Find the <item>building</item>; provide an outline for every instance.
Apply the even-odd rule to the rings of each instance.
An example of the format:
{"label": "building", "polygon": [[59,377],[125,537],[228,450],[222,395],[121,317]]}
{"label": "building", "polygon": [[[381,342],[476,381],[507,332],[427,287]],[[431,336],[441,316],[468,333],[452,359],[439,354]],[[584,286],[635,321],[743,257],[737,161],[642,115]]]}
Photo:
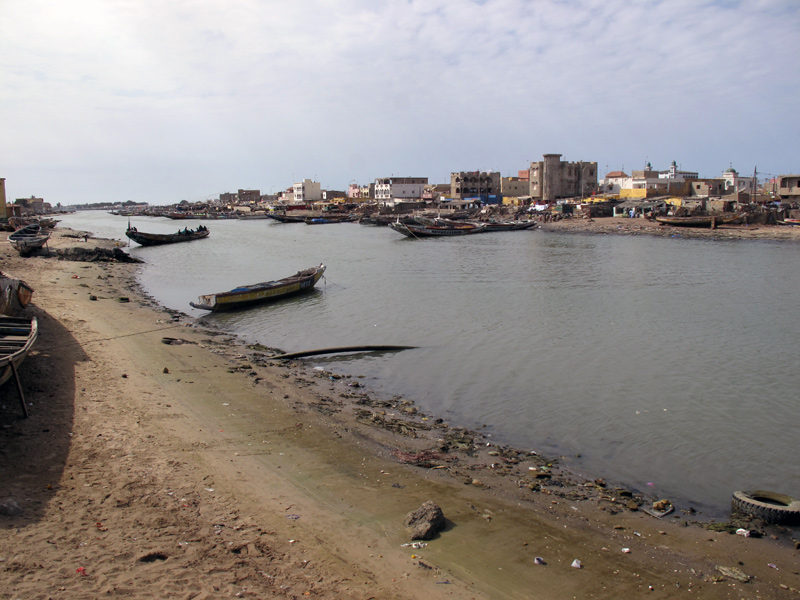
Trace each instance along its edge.
{"label": "building", "polygon": [[529,196],[530,187],[530,183],[527,177],[525,179],[521,179],[518,177],[502,177],[500,181],[500,189],[501,193],[504,198],[516,198]]}
{"label": "building", "polygon": [[494,201],[498,201],[501,195],[501,177],[499,172],[488,172],[474,171],[472,172],[463,172],[451,173],[450,194],[452,200],[460,200],[471,199],[478,200],[485,203]]}
{"label": "building", "polygon": [[392,203],[400,201],[412,201],[421,199],[428,183],[428,177],[389,177],[376,180],[374,189],[375,199],[380,202],[387,203]]}
{"label": "building", "polygon": [[551,203],[561,198],[585,197],[593,194],[598,190],[597,167],[597,162],[567,162],[561,160],[561,154],[545,154],[542,161],[531,163],[529,168],[530,190],[531,201],[538,202]]}
{"label": "building", "polygon": [[627,187],[630,183],[630,178],[624,171],[613,171],[606,174],[599,187],[599,192],[606,194],[619,194],[621,190]]}
{"label": "building", "polygon": [[795,175],[780,175],[778,178],[778,187],[777,191],[778,195],[782,201],[795,202],[800,201],[800,175],[793,174]]}
{"label": "building", "polygon": [[293,184],[293,201],[297,203],[310,203],[322,200],[322,192],[320,183],[305,178],[302,182]]}
{"label": "building", "polygon": [[731,165],[722,175],[722,179],[724,183],[724,188],[725,194],[737,194],[741,192],[745,192],[753,194],[757,188],[757,177],[742,177]]}
{"label": "building", "polygon": [[261,195],[260,190],[249,190],[239,189],[237,195],[238,202],[241,204],[256,204],[260,201]]}
{"label": "building", "polygon": [[[678,169],[676,161],[672,161],[670,168],[665,171],[660,171],[658,176],[662,179],[666,179],[676,181],[682,181],[698,179],[698,172],[683,171]],[[650,166],[648,162],[648,167]]]}
{"label": "building", "polygon": [[348,186],[347,197],[351,199],[372,199],[375,195],[375,183],[371,183],[365,186],[361,186],[356,183],[352,183]]}

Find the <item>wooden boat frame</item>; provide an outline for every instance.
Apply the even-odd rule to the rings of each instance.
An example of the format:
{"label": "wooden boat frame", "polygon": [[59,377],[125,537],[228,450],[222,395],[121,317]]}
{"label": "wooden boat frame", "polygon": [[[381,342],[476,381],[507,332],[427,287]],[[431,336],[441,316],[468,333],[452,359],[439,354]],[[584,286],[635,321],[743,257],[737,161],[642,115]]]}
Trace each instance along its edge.
{"label": "wooden boat frame", "polygon": [[38,322],[36,318],[5,317],[0,317],[0,385],[4,384],[12,376],[15,382],[24,417],[29,417],[17,368],[24,360],[38,337]]}
{"label": "wooden boat frame", "polygon": [[278,280],[238,287],[226,292],[198,296],[198,302],[189,302],[192,307],[213,312],[218,312],[238,309],[283,298],[288,296],[311,291],[324,273],[326,268],[323,264],[300,271],[294,275]]}

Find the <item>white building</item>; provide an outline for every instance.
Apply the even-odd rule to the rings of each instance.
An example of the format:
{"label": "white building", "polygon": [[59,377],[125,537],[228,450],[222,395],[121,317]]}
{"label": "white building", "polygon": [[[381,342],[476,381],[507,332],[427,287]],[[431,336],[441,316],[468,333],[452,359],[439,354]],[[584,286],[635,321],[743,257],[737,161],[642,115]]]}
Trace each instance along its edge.
{"label": "white building", "polygon": [[293,186],[293,190],[294,202],[301,203],[309,203],[322,200],[322,192],[320,183],[305,178],[301,183],[295,183]]}
{"label": "white building", "polygon": [[741,177],[733,167],[729,167],[723,174],[721,178],[724,182],[725,189],[725,193],[728,194],[743,192],[753,193],[754,189],[755,177]]}
{"label": "white building", "polygon": [[[683,171],[678,169],[676,161],[673,161],[668,171],[660,171],[658,175],[660,179],[668,179],[674,181],[683,181],[695,179],[699,176],[697,172]],[[649,162],[648,167],[649,169]]]}
{"label": "white building", "polygon": [[425,187],[428,183],[428,178],[416,177],[392,177],[386,178],[376,179],[374,192],[376,201],[386,203],[391,203],[401,201],[409,201],[420,200],[423,196]]}

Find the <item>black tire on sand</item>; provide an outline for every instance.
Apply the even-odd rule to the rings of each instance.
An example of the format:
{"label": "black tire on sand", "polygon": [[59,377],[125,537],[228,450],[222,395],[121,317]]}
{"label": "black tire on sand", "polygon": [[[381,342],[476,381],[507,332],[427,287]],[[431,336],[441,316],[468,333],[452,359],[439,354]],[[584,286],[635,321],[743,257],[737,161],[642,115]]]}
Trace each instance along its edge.
{"label": "black tire on sand", "polygon": [[750,515],[770,524],[800,524],[800,500],[787,495],[769,491],[759,490],[751,491],[737,491],[733,493],[732,504],[734,512]]}

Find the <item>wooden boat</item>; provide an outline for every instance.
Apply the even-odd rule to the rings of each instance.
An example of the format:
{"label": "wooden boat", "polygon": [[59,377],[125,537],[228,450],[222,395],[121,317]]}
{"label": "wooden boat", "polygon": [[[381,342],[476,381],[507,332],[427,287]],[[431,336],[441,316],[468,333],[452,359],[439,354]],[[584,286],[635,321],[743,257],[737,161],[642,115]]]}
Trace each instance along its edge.
{"label": "wooden boat", "polygon": [[42,228],[37,224],[29,224],[18,229],[8,236],[8,240],[17,251],[22,255],[29,254],[43,247],[50,238],[50,232],[42,232]]}
{"label": "wooden boat", "polygon": [[655,217],[655,221],[661,224],[674,226],[689,227],[698,227],[696,228],[708,227],[713,228],[719,225],[732,224],[740,224],[743,220],[743,215],[739,214],[725,214],[721,215],[704,215],[680,217],[674,216],[659,216]]}
{"label": "wooden boat", "polygon": [[284,213],[269,213],[267,216],[272,219],[284,223],[301,223],[305,222],[307,217],[304,215],[291,215]]}
{"label": "wooden boat", "polygon": [[800,219],[785,219],[781,221],[776,221],[778,225],[800,226]]}
{"label": "wooden boat", "polygon": [[456,225],[423,224],[403,223],[398,221],[389,224],[392,229],[408,237],[414,238],[421,237],[444,237],[459,236],[478,233],[482,232],[486,230],[486,226],[482,224],[467,223]]}
{"label": "wooden boat", "polygon": [[0,273],[0,314],[12,316],[18,313],[30,303],[34,290],[23,281],[18,279],[12,278]]}
{"label": "wooden boat", "polygon": [[205,238],[210,234],[209,230],[201,225],[198,229],[194,230],[185,229],[176,233],[170,234],[161,234],[140,232],[134,228],[127,229],[125,233],[127,237],[143,246],[150,246],[186,242]]}
{"label": "wooden boat", "polygon": [[28,416],[17,368],[24,360],[38,337],[38,322],[36,318],[22,318],[6,316],[0,318],[0,386],[13,377],[16,385],[24,415]]}
{"label": "wooden boat", "polygon": [[537,223],[534,221],[490,221],[485,223],[487,232],[513,231],[531,229],[536,227]]}
{"label": "wooden boat", "polygon": [[351,222],[355,221],[356,217],[352,215],[340,215],[338,216],[328,216],[306,217],[305,222],[307,224],[327,224],[338,223]]}
{"label": "wooden boat", "polygon": [[244,286],[225,292],[199,296],[197,303],[189,302],[195,308],[216,312],[236,309],[256,304],[275,300],[296,294],[311,291],[324,273],[326,268],[322,263],[318,266],[303,270],[283,279]]}

